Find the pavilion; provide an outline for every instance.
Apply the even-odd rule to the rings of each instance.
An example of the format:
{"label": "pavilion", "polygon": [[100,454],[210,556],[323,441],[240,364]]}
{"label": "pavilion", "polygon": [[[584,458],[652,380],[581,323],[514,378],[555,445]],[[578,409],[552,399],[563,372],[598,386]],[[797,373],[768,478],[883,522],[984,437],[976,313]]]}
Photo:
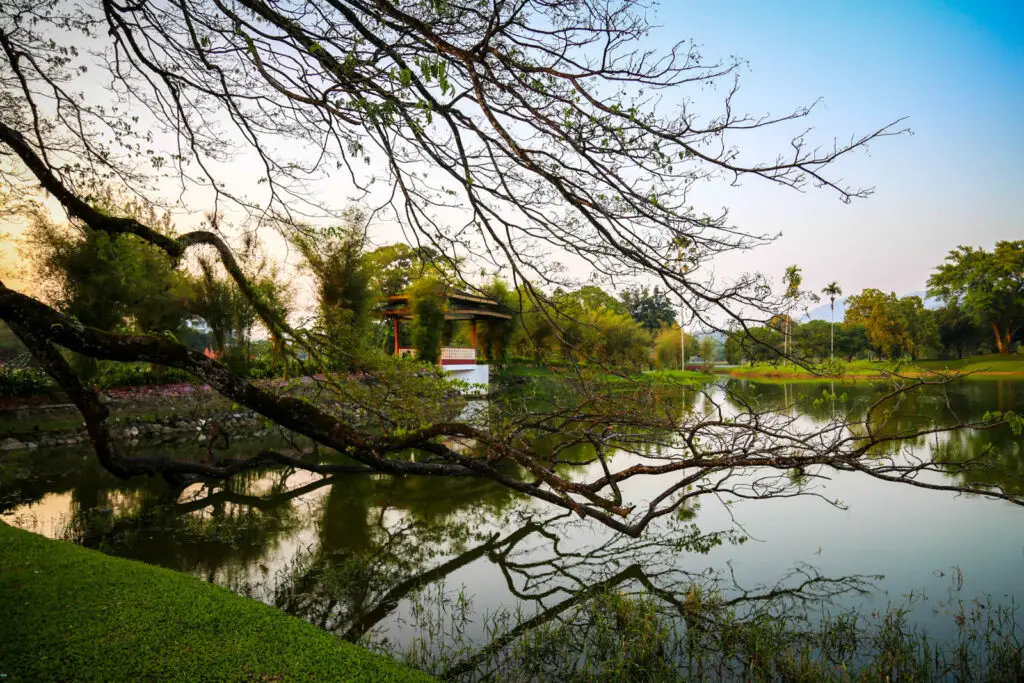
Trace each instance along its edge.
{"label": "pavilion", "polygon": [[[485,364],[477,364],[477,321],[484,319],[512,319],[512,312],[495,300],[459,290],[448,289],[445,320],[458,321],[469,321],[470,327],[471,347],[442,346],[439,363],[446,371],[473,385],[489,385],[489,366]],[[400,321],[411,321],[413,318],[408,295],[395,295],[388,297],[380,314],[385,318],[393,321],[394,331],[394,352],[397,357],[406,354],[416,355],[416,349],[400,347]]]}

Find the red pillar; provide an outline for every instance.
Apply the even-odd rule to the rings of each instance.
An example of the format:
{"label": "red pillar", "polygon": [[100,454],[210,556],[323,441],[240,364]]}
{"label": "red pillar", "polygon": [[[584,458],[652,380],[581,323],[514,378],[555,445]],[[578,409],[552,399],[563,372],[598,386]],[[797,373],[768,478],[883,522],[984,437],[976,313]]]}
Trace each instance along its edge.
{"label": "red pillar", "polygon": [[477,346],[477,322],[474,318],[471,322],[471,340],[473,349],[476,350]]}
{"label": "red pillar", "polygon": [[394,321],[394,355],[397,357],[399,354],[400,349],[399,334],[399,318],[395,316]]}

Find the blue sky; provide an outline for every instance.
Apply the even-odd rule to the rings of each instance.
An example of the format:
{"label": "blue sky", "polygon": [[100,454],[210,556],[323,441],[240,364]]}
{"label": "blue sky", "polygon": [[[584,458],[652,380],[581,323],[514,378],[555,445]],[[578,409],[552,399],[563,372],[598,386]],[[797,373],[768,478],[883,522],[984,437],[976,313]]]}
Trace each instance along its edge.
{"label": "blue sky", "polygon": [[877,1],[836,2],[667,0],[657,7],[657,23],[663,27],[651,36],[652,46],[666,46],[676,39],[694,38],[706,58],[737,56],[749,62],[742,75],[740,101],[749,111],[778,113],[823,98],[821,107],[810,120],[821,143],[863,132],[904,116],[914,135],[881,140],[837,170],[854,185],[876,187],[875,196],[847,206],[820,190],[801,194],[748,180],[740,190],[709,190],[703,197],[709,208],[728,206],[736,223],[751,230],[784,233],[776,245],[721,262],[716,269],[724,274],[740,269],[779,274],[791,262],[803,266],[806,286],[818,288],[834,278],[850,293],[872,286],[900,293],[923,289],[929,270],[960,242],[988,247],[998,239],[1024,239],[1024,88],[1024,2],[975,2]]}

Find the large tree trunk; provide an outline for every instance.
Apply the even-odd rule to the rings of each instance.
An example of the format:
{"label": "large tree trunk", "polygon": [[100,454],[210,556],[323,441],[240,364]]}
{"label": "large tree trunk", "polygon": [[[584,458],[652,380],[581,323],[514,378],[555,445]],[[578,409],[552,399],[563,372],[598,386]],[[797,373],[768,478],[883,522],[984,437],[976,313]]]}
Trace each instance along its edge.
{"label": "large tree trunk", "polygon": [[1010,350],[1010,343],[1014,330],[1000,330],[998,323],[992,321],[992,328],[995,336],[997,352],[1002,355],[1009,354]]}

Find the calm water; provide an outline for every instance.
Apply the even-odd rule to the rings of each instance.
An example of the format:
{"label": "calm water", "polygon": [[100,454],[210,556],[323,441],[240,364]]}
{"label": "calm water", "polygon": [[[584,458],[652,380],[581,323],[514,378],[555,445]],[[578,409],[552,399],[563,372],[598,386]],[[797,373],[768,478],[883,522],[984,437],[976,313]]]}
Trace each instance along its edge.
{"label": "calm water", "polygon": [[[670,602],[686,595],[695,582],[718,589],[741,609],[758,609],[779,586],[800,590],[772,601],[773,609],[802,609],[814,615],[853,608],[866,612],[924,593],[910,613],[913,621],[939,639],[952,631],[952,618],[934,609],[949,596],[967,598],[990,594],[998,602],[1024,599],[1024,508],[1005,503],[884,483],[859,475],[838,473],[818,487],[824,498],[842,500],[844,510],[814,498],[737,502],[708,499],[636,540],[622,537],[485,482],[369,476],[325,478],[300,471],[256,472],[224,489],[196,485],[173,498],[161,481],[120,482],[99,469],[89,450],[42,451],[0,457],[0,513],[4,522],[108,552],[189,573],[268,602],[340,635],[409,647],[430,614],[460,615],[463,643],[478,646],[488,642],[485,623],[508,611],[506,628],[538,614],[556,614],[575,602],[581,588],[599,581],[620,590],[644,590]],[[922,414],[978,418],[988,410],[1024,410],[1024,381],[975,380],[942,393],[934,389],[899,407],[898,423],[905,426]],[[992,481],[1024,492],[1024,449],[1007,429],[924,440],[913,447],[952,462],[976,456],[993,463]],[[807,426],[825,420],[834,403],[819,400],[825,384],[732,384],[765,405],[795,405]],[[856,416],[881,388],[866,385],[835,386],[841,408]]]}

